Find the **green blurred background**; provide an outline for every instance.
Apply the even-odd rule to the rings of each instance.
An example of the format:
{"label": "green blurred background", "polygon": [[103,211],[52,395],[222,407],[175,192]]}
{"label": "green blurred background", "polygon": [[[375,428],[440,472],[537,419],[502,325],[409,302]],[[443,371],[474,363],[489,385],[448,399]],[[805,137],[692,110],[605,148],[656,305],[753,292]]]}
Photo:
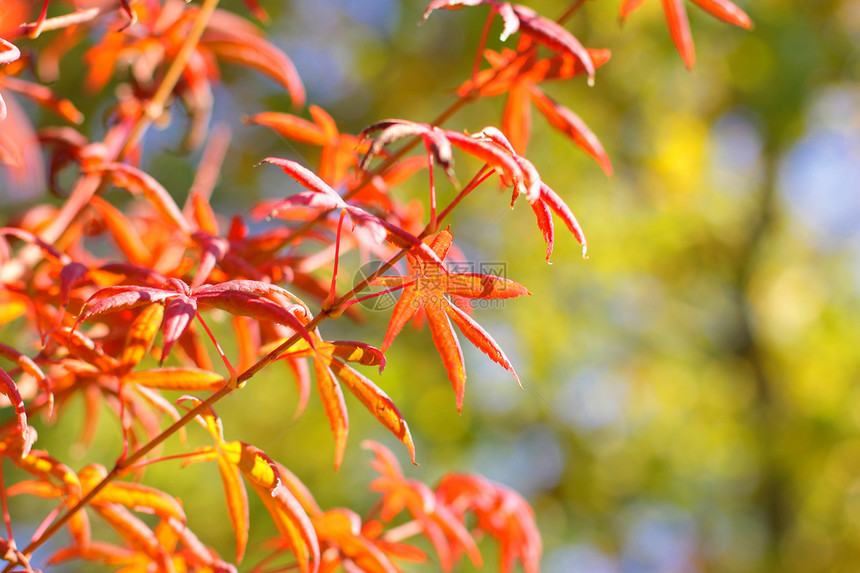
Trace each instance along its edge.
{"label": "green blurred background", "polygon": [[[465,350],[469,380],[461,416],[428,332],[406,329],[391,348],[384,375],[370,374],[391,396],[413,429],[420,465],[407,473],[430,484],[449,471],[473,471],[518,490],[532,502],[544,540],[543,572],[551,573],[860,571],[860,144],[860,4],[851,0],[814,2],[770,0],[742,4],[757,26],[750,32],[725,25],[688,3],[698,59],[694,72],[685,69],[668,36],[660,2],[649,0],[621,28],[617,2],[588,2],[568,26],[587,47],[612,49],[613,56],[590,89],[582,79],[542,87],[591,126],[613,159],[616,175],[607,179],[593,161],[534,114],[534,132],[527,155],[577,214],[590,243],[586,262],[573,238],[560,231],[551,265],[545,264],[542,237],[524,201],[512,211],[492,184],[472,195],[452,219],[453,236],[471,261],[505,263],[507,276],[526,285],[534,296],[476,311],[477,318],[500,341],[524,382],[523,392],[508,373],[471,348]],[[429,122],[453,100],[452,90],[468,76],[487,8],[436,14],[417,28],[425,2],[388,0],[295,0],[266,6],[273,18],[269,37],[295,60],[313,103],[327,109],[346,133],[391,116]],[[321,505],[370,509],[368,454],[358,446],[364,437],[390,444],[405,465],[408,457],[356,401],[348,398],[352,426],[346,460],[337,475],[332,473],[333,445],[319,401],[314,394],[307,414],[291,423],[296,394],[286,369],[278,365],[218,406],[229,438],[252,442],[294,471],[313,491]],[[269,154],[316,162],[316,152],[240,122],[243,116],[266,110],[290,111],[289,99],[257,74],[227,67],[216,95],[216,119],[231,124],[234,137],[213,203],[220,213],[246,212],[256,198],[285,196],[293,184],[276,169],[250,168]],[[193,528],[229,558],[233,545],[216,469],[167,463],[148,469],[148,481],[182,497]],[[194,163],[172,151],[181,139],[181,116],[176,127],[148,136],[146,168],[180,198],[191,183]],[[324,324],[323,336],[381,344],[389,314],[369,313],[366,325]],[[445,127],[475,131],[500,121],[502,98],[469,105]],[[39,444],[75,467],[74,426],[62,442],[42,431]],[[253,508],[251,565],[272,527],[261,505]],[[108,416],[97,444],[109,466],[120,443]],[[527,4],[551,18],[565,11],[566,2],[538,0]],[[397,196],[427,200],[423,174]],[[496,548],[487,540],[480,545],[492,571]],[[443,185],[439,200],[451,199],[454,191]],[[75,77],[59,80],[70,91]],[[238,0],[224,5],[243,13]]]}

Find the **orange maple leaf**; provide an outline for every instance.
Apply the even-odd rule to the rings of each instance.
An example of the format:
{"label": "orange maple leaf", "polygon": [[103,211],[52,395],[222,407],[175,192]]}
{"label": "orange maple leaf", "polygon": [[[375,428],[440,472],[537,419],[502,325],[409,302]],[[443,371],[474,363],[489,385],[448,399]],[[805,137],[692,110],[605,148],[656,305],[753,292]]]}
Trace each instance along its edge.
{"label": "orange maple leaf", "polygon": [[[525,287],[511,280],[496,276],[471,273],[447,273],[438,265],[424,262],[410,255],[406,256],[412,272],[412,276],[380,276],[372,282],[373,286],[402,287],[403,291],[395,306],[382,346],[383,351],[388,348],[406,323],[422,309],[426,316],[434,344],[439,352],[455,392],[458,412],[462,409],[466,376],[462,350],[451,324],[452,320],[469,341],[496,362],[512,373],[519,383],[519,378],[505,354],[492,337],[473,319],[456,305],[451,303],[445,295],[473,299],[505,299],[530,294]],[[439,258],[444,260],[452,244],[453,238],[447,227],[432,239],[430,245]]]}

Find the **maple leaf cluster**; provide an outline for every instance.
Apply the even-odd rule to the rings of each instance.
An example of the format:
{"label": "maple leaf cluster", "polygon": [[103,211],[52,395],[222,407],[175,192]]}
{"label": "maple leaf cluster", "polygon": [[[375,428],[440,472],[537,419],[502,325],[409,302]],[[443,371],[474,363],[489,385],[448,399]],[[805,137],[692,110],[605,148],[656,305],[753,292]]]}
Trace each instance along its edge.
{"label": "maple leaf cluster", "polygon": [[[531,507],[515,492],[474,475],[446,474],[435,488],[405,476],[394,453],[376,442],[365,442],[379,477],[369,485],[381,502],[365,517],[347,508],[321,509],[308,489],[288,468],[251,443],[229,439],[213,405],[255,380],[256,374],[278,360],[289,368],[299,393],[294,415],[302,414],[315,387],[333,435],[335,469],[342,464],[350,426],[343,387],[401,444],[414,464],[418,455],[407,421],[384,389],[386,354],[406,322],[426,323],[461,411],[466,398],[466,366],[457,332],[520,381],[506,353],[471,314],[470,299],[509,299],[529,294],[526,287],[508,278],[449,270],[445,260],[458,250],[446,218],[491,177],[510,190],[512,208],[522,195],[534,213],[551,258],[557,217],[587,251],[585,236],[573,212],[525,156],[530,135],[532,106],[611,175],[610,159],[594,134],[574,112],[546,95],[538,83],[594,76],[610,52],[585,48],[564,26],[521,5],[493,0],[434,0],[424,13],[486,4],[503,22],[502,40],[519,33],[517,49],[485,50],[487,25],[472,76],[457,89],[457,102],[435,122],[382,119],[357,134],[342,133],[331,115],[312,104],[303,115],[269,111],[246,117],[247,129],[264,126],[294,142],[322,148],[315,169],[287,158],[265,157],[259,163],[278,167],[304,190],[251,206],[251,217],[270,224],[254,224],[242,215],[222,220],[209,203],[230,136],[212,123],[213,90],[223,64],[243,65],[276,81],[300,109],[307,96],[292,61],[249,20],[218,8],[217,1],[145,0],[50,6],[65,13],[48,18],[50,1],[10,0],[0,19],[0,162],[15,189],[50,190],[64,202],[33,206],[0,227],[0,324],[15,327],[16,344],[0,343],[0,388],[11,414],[0,428],[0,457],[30,476],[14,483],[0,481],[0,503],[6,525],[12,524],[7,497],[30,494],[57,503],[23,548],[9,526],[0,544],[9,569],[33,571],[32,554],[62,529],[70,541],[42,560],[49,566],[73,560],[101,563],[127,571],[235,571],[249,545],[249,484],[279,531],[256,570],[400,572],[402,563],[434,560],[448,572],[466,555],[477,567],[483,562],[476,538],[485,534],[498,541],[503,573],[518,563],[529,573],[538,571],[542,545]],[[142,483],[149,464],[216,462],[235,539],[235,559],[225,560],[193,531],[201,526],[175,496]],[[151,125],[168,123],[176,106],[187,113],[186,149],[204,148],[196,178],[183,203],[142,167],[142,141]],[[106,408],[114,413],[123,444],[112,469],[89,461],[77,471],[42,448],[32,421],[40,417],[42,432],[53,430],[78,399],[86,410],[78,441],[84,452],[108,423],[101,419]],[[45,87],[63,70],[62,54],[84,45],[82,84],[88,94],[111,100],[103,136],[95,139],[76,105]],[[328,340],[324,334],[326,320],[361,320],[357,302],[392,292],[399,296],[379,349],[365,342]],[[441,128],[443,120],[467,103],[507,93],[501,129],[490,126],[467,133]],[[340,260],[350,250],[382,262],[378,270],[349,290],[338,284]],[[212,442],[169,457],[159,457],[164,441],[183,434],[192,420],[204,427]],[[430,212],[426,216],[419,200],[404,202],[390,191],[427,168]],[[670,28],[689,66],[693,57],[681,3],[665,1]],[[66,122],[37,130],[9,92],[27,96]],[[729,2],[696,2],[734,24],[749,25]],[[437,167],[457,193],[445,206],[437,200]],[[93,538],[92,516],[117,534],[109,541]],[[483,166],[468,174],[454,166],[458,156],[471,156]],[[131,194],[131,203],[121,210],[106,192],[115,188]],[[228,329],[235,342],[235,357],[224,351],[218,337]],[[247,9],[261,22],[268,16],[254,0],[246,0]],[[436,557],[406,540],[424,536]],[[626,17],[639,3],[625,1],[621,11]],[[49,36],[37,49],[28,43],[42,34]],[[361,368],[379,368],[372,380]],[[408,155],[419,144],[424,153]]]}

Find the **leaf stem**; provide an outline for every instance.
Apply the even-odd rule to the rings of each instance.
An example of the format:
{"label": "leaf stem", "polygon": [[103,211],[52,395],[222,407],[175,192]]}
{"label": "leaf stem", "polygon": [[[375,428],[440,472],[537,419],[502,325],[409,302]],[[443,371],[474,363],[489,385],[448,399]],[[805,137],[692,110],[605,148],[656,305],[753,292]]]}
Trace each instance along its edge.
{"label": "leaf stem", "polygon": [[473,85],[477,83],[477,75],[479,71],[484,49],[486,45],[486,41],[491,27],[492,22],[495,16],[496,12],[491,8],[483,28],[472,70],[472,79]]}
{"label": "leaf stem", "polygon": [[339,219],[337,229],[333,266],[334,266],[332,278],[329,291],[322,303],[322,308],[325,312],[330,309],[336,296],[336,287],[339,263],[341,239],[342,235],[342,229],[344,218],[346,214],[346,209],[342,209]]}
{"label": "leaf stem", "polygon": [[577,0],[557,19],[557,23],[562,24],[572,17],[579,9],[584,4],[586,0]]}
{"label": "leaf stem", "polygon": [[220,345],[197,310],[195,310],[195,315],[203,327],[210,339],[226,367],[231,377],[235,375],[236,372]]}
{"label": "leaf stem", "polygon": [[[436,227],[438,228],[439,223],[446,218],[446,217],[466,196],[493,173],[489,168],[487,164],[485,164],[472,179],[450,203],[439,216]],[[424,232],[435,232],[435,229],[431,230],[429,227]]]}
{"label": "leaf stem", "polygon": [[396,286],[356,298],[353,298],[346,302],[344,306],[347,306],[387,294],[403,289],[415,283],[417,281],[413,280]]}
{"label": "leaf stem", "polygon": [[143,460],[133,465],[126,468],[129,471],[134,471],[151,464],[178,459],[185,459],[194,456],[196,452],[192,451],[160,457],[155,459]]}

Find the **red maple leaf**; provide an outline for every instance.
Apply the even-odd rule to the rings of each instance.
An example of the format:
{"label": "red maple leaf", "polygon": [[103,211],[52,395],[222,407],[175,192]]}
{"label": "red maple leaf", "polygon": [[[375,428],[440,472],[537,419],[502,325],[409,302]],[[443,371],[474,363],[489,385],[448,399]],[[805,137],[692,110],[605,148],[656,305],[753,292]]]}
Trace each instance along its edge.
{"label": "red maple leaf", "polygon": [[106,313],[158,303],[165,304],[164,317],[162,325],[164,341],[162,360],[185,331],[198,310],[198,305],[219,308],[233,314],[248,316],[285,325],[299,332],[304,332],[304,324],[310,319],[311,313],[301,300],[285,289],[269,283],[249,280],[236,280],[190,288],[182,279],[171,278],[160,288],[135,285],[123,285],[104,288],[93,294],[85,303],[75,325],[83,321]]}
{"label": "red maple leaf", "polygon": [[[411,276],[381,276],[373,281],[374,286],[402,287],[403,291],[395,306],[382,346],[383,351],[388,348],[406,323],[421,310],[426,316],[434,344],[439,352],[455,392],[458,412],[462,409],[466,377],[462,349],[451,324],[451,320],[473,344],[493,360],[511,372],[519,383],[516,372],[503,351],[489,334],[461,308],[450,301],[445,295],[470,299],[505,299],[530,294],[525,287],[511,280],[496,276],[471,273],[446,273],[437,265],[424,262],[410,255],[406,256],[412,272]],[[430,245],[439,258],[444,260],[452,244],[452,236],[447,228],[433,238]]]}

